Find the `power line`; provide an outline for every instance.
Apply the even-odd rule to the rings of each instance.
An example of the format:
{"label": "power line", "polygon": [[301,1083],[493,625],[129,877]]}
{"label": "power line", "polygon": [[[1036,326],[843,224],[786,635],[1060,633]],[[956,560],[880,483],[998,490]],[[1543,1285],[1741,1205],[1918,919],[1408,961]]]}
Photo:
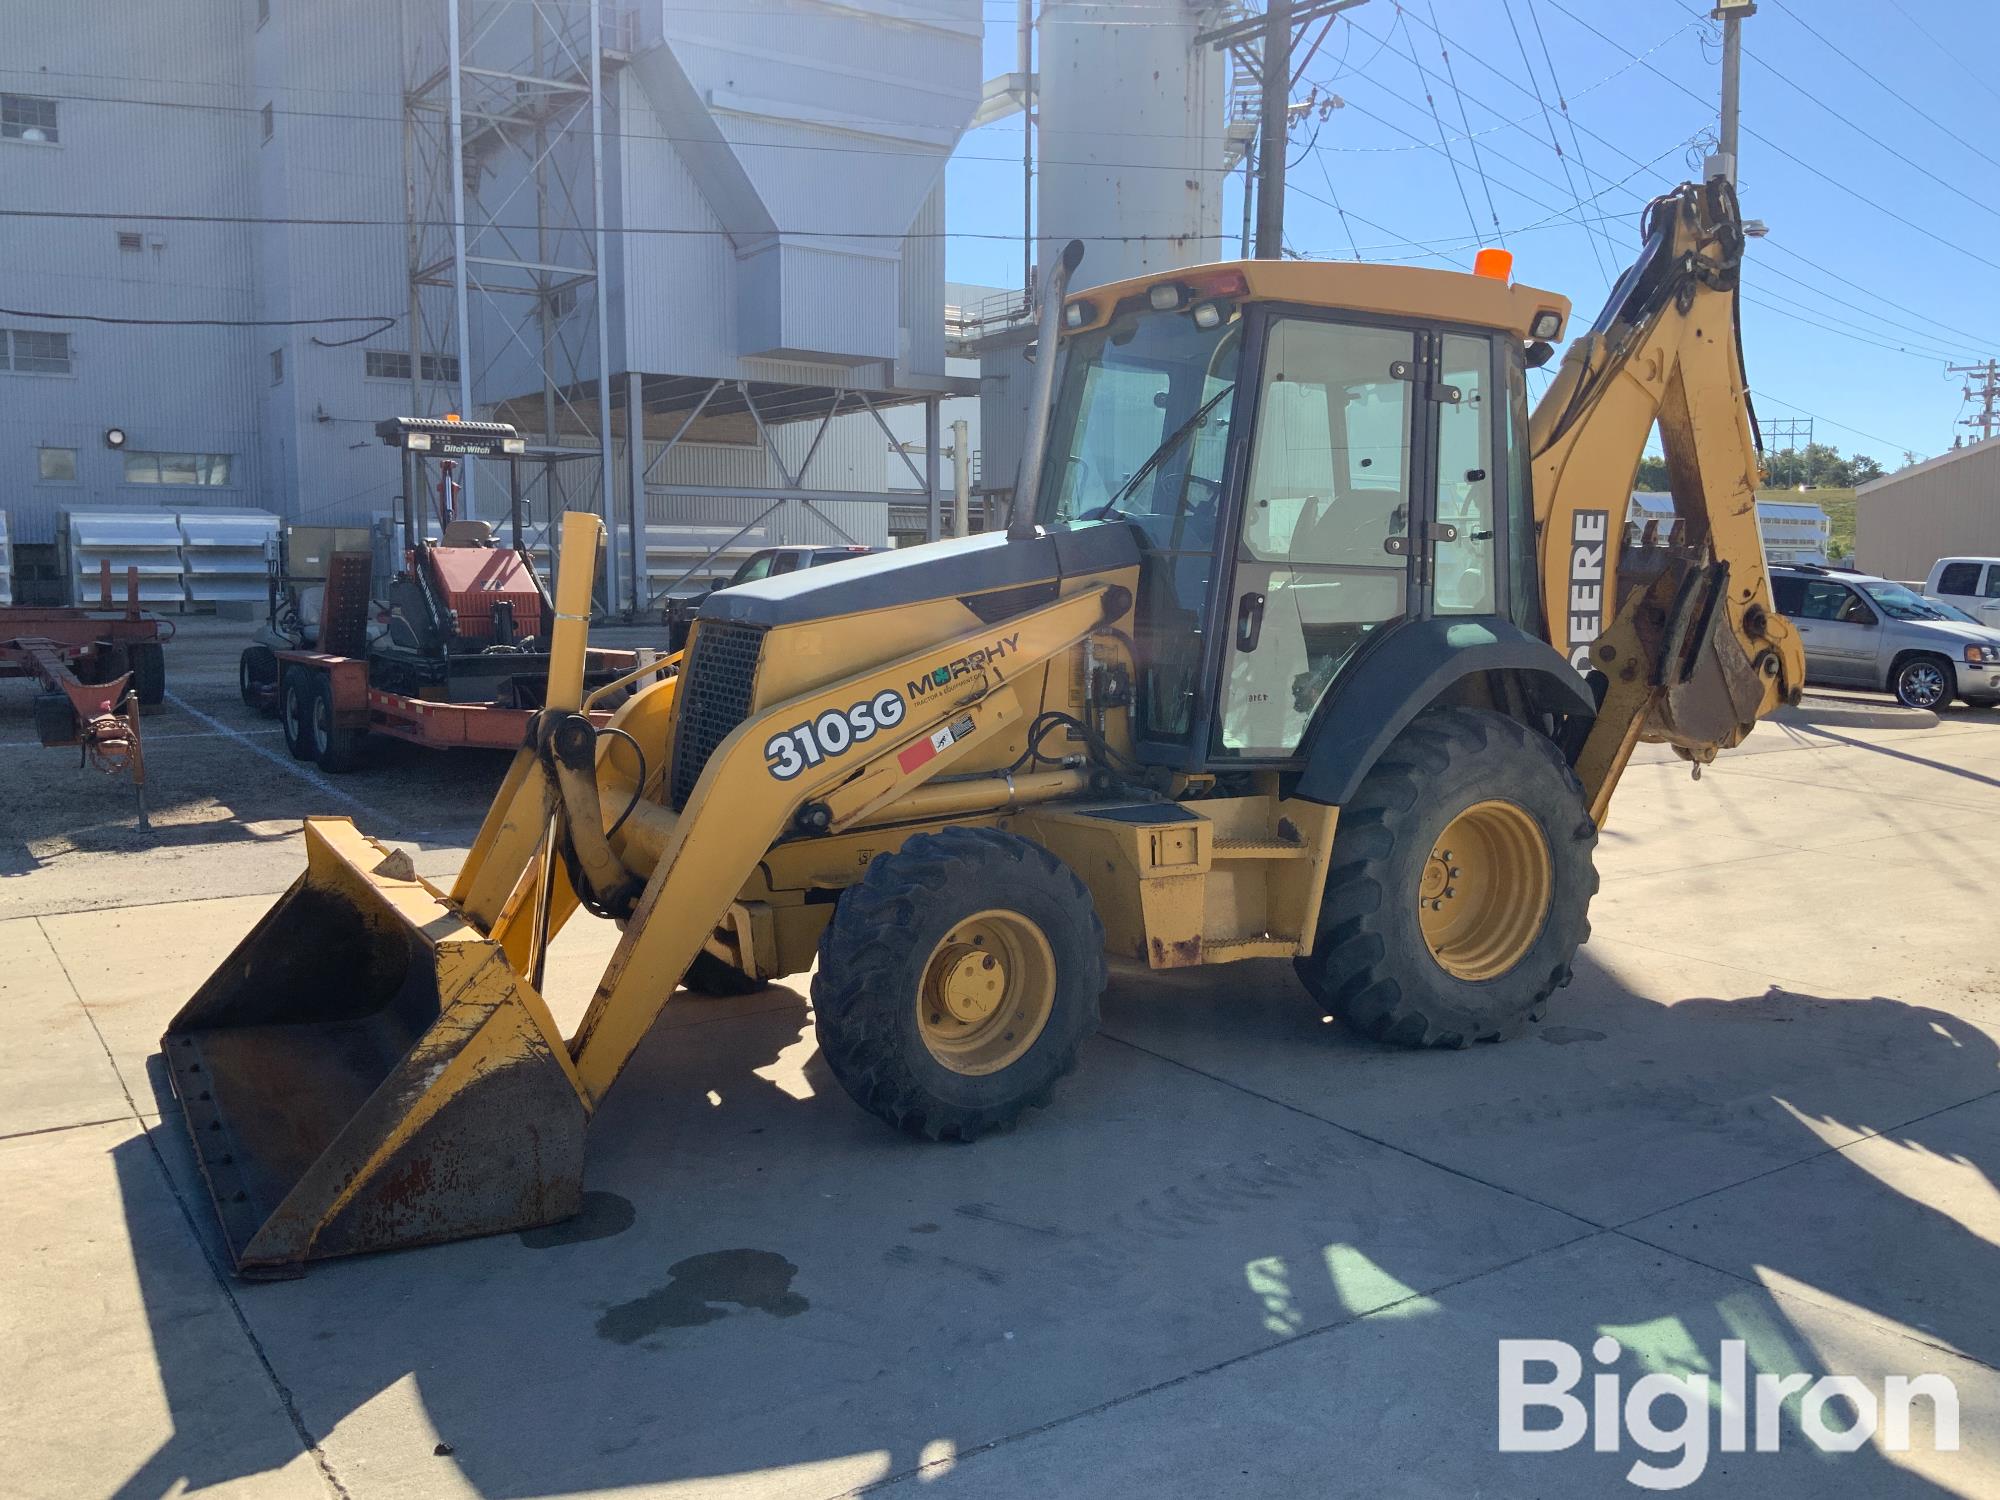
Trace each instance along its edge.
{"label": "power line", "polygon": [[2000,90],[1996,90],[1984,77],[1967,65],[1956,50],[1950,47],[1926,30],[1922,25],[1899,0],[1888,1],[1915,30],[1941,52],[1978,85],[2000,99]]}
{"label": "power line", "polygon": [[1876,71],[1861,63],[1834,43],[1781,0],[1772,0],[1791,19],[1852,67],[1923,119],[1992,166],[2000,167],[2000,161],[1930,114],[1901,92],[1882,80]]}
{"label": "power line", "polygon": [[[1485,200],[1495,231],[1504,247],[1505,241],[1493,199],[1491,185],[1480,159],[1477,139],[1471,129],[1465,96],[1457,84],[1449,50],[1440,38],[1440,54],[1445,66],[1447,79],[1455,96],[1476,172],[1481,182]],[[1430,5],[1433,20],[1435,24],[1435,0],[1426,0]]]}
{"label": "power line", "polygon": [[[1475,238],[1479,237],[1481,232],[1467,196],[1456,159],[1445,140],[1446,134],[1430,89],[1428,76],[1415,55],[1414,44],[1411,48],[1408,58],[1416,70],[1425,101],[1439,136],[1442,150],[1450,166],[1451,174]],[[1405,42],[1409,41],[1406,11],[1398,4],[1397,19],[1404,27]]]}
{"label": "power line", "polygon": [[[1890,144],[1880,136],[1868,130],[1840,111],[1833,108],[1816,94],[1797,83],[1786,70],[1770,63],[1745,46],[1740,50],[1766,71],[1825,113],[1844,124],[1891,156],[1982,211],[2000,218],[2000,209],[1983,199],[1970,193]],[[1685,0],[1681,0],[1684,9],[1690,9]]]}
{"label": "power line", "polygon": [[[1743,132],[1788,160],[1871,208],[1939,244],[1992,269],[2000,270],[2000,263],[1932,231],[1825,172],[1758,132],[1743,126]],[[1629,50],[1558,0],[1546,0],[1550,5],[1607,44],[1630,55]],[[1648,63],[1647,70],[1688,96],[1701,101],[1701,96]]]}
{"label": "power line", "polygon": [[[1545,125],[1549,133],[1549,142],[1562,168],[1571,196],[1577,202],[1579,217],[1581,213],[1581,198],[1560,143],[1514,16],[1510,0],[1502,0],[1502,8],[1519,51]],[[1605,265],[1600,247],[1600,236],[1587,227],[1583,230],[1595,263],[1608,292],[1612,278]]]}
{"label": "power line", "polygon": [[1576,122],[1569,109],[1569,103],[1563,92],[1553,59],[1540,23],[1534,0],[1524,0],[1550,77],[1552,88],[1556,94],[1560,111],[1569,131],[1578,166],[1588,180],[1591,173],[1584,156],[1580,135]]}

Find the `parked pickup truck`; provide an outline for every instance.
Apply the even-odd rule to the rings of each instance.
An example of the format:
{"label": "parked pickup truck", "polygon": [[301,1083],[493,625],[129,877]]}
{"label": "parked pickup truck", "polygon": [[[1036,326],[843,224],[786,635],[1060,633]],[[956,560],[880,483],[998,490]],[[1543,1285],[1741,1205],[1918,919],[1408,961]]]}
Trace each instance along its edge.
{"label": "parked pickup truck", "polygon": [[1983,625],[2000,626],[2000,557],[1947,557],[1935,562],[1925,583],[1924,593],[1970,614]]}
{"label": "parked pickup truck", "polygon": [[826,546],[800,544],[761,549],[750,556],[724,582],[691,594],[671,597],[666,601],[664,616],[669,635],[669,650],[684,650],[694,618],[709,594],[724,588],[868,555],[883,549],[860,545]]}

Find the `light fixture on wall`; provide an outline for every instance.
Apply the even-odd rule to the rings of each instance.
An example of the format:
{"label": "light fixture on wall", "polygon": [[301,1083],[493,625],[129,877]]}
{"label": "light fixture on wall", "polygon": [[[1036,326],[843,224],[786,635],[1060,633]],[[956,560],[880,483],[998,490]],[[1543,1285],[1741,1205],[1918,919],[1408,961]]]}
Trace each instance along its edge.
{"label": "light fixture on wall", "polygon": [[122,428],[114,426],[106,429],[104,433],[104,442],[107,447],[115,450],[123,448],[127,440],[126,432]]}

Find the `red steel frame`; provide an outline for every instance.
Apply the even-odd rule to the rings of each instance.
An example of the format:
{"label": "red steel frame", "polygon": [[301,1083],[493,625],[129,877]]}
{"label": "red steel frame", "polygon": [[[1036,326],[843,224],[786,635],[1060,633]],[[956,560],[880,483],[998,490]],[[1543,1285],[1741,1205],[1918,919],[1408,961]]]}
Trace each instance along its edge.
{"label": "red steel frame", "polygon": [[[299,666],[326,673],[331,683],[333,726],[359,729],[435,749],[464,748],[516,749],[523,744],[535,711],[496,704],[439,701],[376,689],[369,684],[367,659],[296,650],[277,650],[280,682],[287,666]],[[609,723],[609,710],[590,714],[596,723]],[[637,665],[636,654],[632,654],[624,670]],[[621,656],[628,653],[594,653]]]}
{"label": "red steel frame", "polygon": [[74,671],[75,665],[87,663],[92,675],[110,649],[141,643],[164,643],[163,622],[142,612],[139,601],[137,568],[127,568],[127,601],[123,615],[112,615],[111,565],[106,559],[100,569],[101,612],[94,614],[81,607],[0,606],[0,677],[28,677],[67,697],[71,712],[70,733],[62,739],[43,737],[44,746],[80,745],[85,762],[108,774],[129,773],[137,796],[139,829],[150,829],[144,790],[144,763],[139,706],[130,670],[107,682],[83,682]]}

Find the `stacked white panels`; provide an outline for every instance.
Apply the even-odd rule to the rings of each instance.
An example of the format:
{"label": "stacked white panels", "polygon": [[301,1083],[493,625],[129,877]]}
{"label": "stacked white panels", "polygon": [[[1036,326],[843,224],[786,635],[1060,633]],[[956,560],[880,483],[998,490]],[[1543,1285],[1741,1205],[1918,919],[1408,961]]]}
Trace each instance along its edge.
{"label": "stacked white panels", "polygon": [[61,533],[71,601],[89,607],[101,602],[101,565],[110,562],[112,603],[122,605],[127,598],[127,569],[138,569],[140,601],[146,604],[177,604],[185,602],[180,528],[172,511],[64,510],[61,517]]}
{"label": "stacked white panels", "polygon": [[12,564],[6,512],[0,510],[0,606],[12,605]]}
{"label": "stacked white panels", "polygon": [[261,602],[267,597],[267,560],[279,527],[278,517],[263,511],[231,510],[227,511],[185,511],[178,514],[185,598],[194,603]]}

